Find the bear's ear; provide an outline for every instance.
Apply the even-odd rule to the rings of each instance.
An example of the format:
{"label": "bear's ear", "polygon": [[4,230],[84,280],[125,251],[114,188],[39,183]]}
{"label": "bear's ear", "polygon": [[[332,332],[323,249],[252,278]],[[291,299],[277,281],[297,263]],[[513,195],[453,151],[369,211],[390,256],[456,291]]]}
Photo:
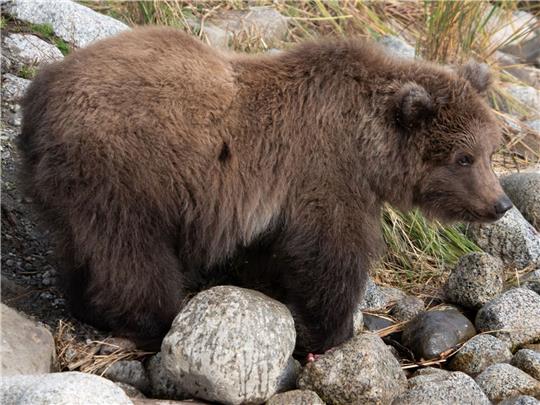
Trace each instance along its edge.
{"label": "bear's ear", "polygon": [[462,77],[469,81],[472,86],[477,90],[480,95],[485,95],[487,91],[490,87],[492,82],[492,76],[489,69],[488,65],[484,63],[479,63],[473,60],[471,60],[465,64],[458,67],[456,72]]}
{"label": "bear's ear", "polygon": [[417,126],[429,119],[433,116],[435,109],[434,101],[425,88],[418,84],[413,82],[405,84],[396,94],[396,105],[397,109],[396,120],[398,125],[406,129],[411,129]]}

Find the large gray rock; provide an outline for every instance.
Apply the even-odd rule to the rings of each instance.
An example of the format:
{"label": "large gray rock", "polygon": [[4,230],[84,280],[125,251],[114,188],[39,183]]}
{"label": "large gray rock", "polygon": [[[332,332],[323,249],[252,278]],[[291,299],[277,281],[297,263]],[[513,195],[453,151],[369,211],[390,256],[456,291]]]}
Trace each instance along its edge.
{"label": "large gray rock", "polygon": [[437,357],[442,353],[467,340],[476,334],[475,328],[467,318],[455,309],[444,309],[425,312],[421,313],[407,324],[402,335],[402,344],[411,349],[418,359],[432,359]]}
{"label": "large gray rock", "polygon": [[474,337],[463,345],[457,353],[452,358],[449,364],[451,370],[461,371],[471,375],[476,375],[480,373],[490,366],[497,363],[508,362],[512,359],[512,354],[507,343],[500,340],[493,336],[486,334],[482,334]]}
{"label": "large gray rock", "polygon": [[3,304],[0,304],[0,316],[1,322],[0,335],[1,341],[0,350],[1,372],[2,376],[21,374],[34,374],[47,373],[51,371],[55,354],[55,349],[54,340],[51,333],[44,327],[29,319],[12,309]]}
{"label": "large gray rock", "polygon": [[[540,230],[540,172],[526,172],[522,173],[516,173],[506,176],[501,179],[501,183],[506,193],[525,218],[538,230]],[[537,107],[540,108],[540,103]]]}
{"label": "large gray rock", "polygon": [[395,36],[391,35],[386,35],[379,38],[378,41],[390,54],[404,58],[409,59],[414,59],[416,54],[415,49],[412,45],[408,44],[405,40],[400,37]]}
{"label": "large gray rock", "polygon": [[486,304],[477,314],[475,322],[477,328],[483,332],[490,332],[498,338],[508,343],[513,349],[528,343],[533,343],[540,340],[540,296],[531,290],[523,288],[515,288],[507,291],[497,298]]}
{"label": "large gray rock", "polygon": [[526,349],[520,349],[514,356],[511,361],[511,365],[516,367],[527,373],[534,378],[540,381],[540,352],[532,350]]}
{"label": "large gray rock", "polygon": [[31,82],[30,80],[21,78],[9,73],[7,73],[2,75],[2,99],[9,102],[14,103],[20,102],[25,93],[27,88]]}
{"label": "large gray rock", "polygon": [[112,364],[103,371],[103,377],[113,381],[128,384],[145,393],[149,392],[150,388],[150,382],[147,374],[141,362],[136,360],[121,360]]}
{"label": "large gray rock", "polygon": [[[391,405],[422,405],[445,404],[459,404],[490,405],[490,401],[471,377],[461,372],[454,372],[452,373],[440,373],[427,375],[422,377],[431,377],[418,381],[409,382],[409,389],[394,400]],[[418,379],[419,377],[415,377],[410,380]]]}
{"label": "large gray rock", "polygon": [[325,404],[315,392],[307,390],[294,390],[275,395],[266,402],[266,405],[323,405]]}
{"label": "large gray rock", "polygon": [[38,66],[63,59],[63,55],[57,47],[45,41],[34,35],[24,34],[8,34],[4,40],[4,50],[10,57],[12,65],[20,69],[24,66]]}
{"label": "large gray rock", "polygon": [[364,333],[355,336],[347,342],[329,351],[314,362],[308,363],[304,368],[298,382],[298,388],[313,390],[328,404],[338,404],[389,403],[406,388],[406,378],[398,362],[385,344],[376,334]]}
{"label": "large gray rock", "polygon": [[50,24],[57,36],[73,44],[78,47],[83,47],[94,41],[114,35],[122,31],[129,29],[127,25],[113,18],[96,12],[85,6],[69,0],[38,1],[12,0],[3,3],[3,10],[20,20],[35,24]]}
{"label": "large gray rock", "polygon": [[282,374],[286,370],[295,345],[295,331],[293,319],[288,309],[282,304],[258,292],[230,286],[219,286],[199,293],[185,306],[173,322],[171,329],[162,343],[162,363],[174,379],[181,384],[185,391],[196,397],[228,404],[253,403],[263,403],[277,392]]}
{"label": "large gray rock", "polygon": [[477,383],[487,395],[491,401],[497,402],[518,395],[528,395],[535,396],[540,395],[540,382],[534,379],[526,373],[510,364],[500,363],[489,367],[474,379]]}
{"label": "large gray rock", "polygon": [[502,261],[488,254],[484,253],[474,252],[461,257],[457,265],[448,278],[446,293],[450,301],[469,308],[479,308],[502,293],[503,289],[503,275],[504,271]]}
{"label": "large gray rock", "polygon": [[133,405],[132,401],[126,395],[123,390],[107,379],[95,375],[76,372],[59,373],[3,377],[0,381],[0,403],[14,405],[72,405],[76,404],[93,405],[113,404],[118,405]]}
{"label": "large gray rock", "polygon": [[505,264],[517,266],[519,268],[523,268],[529,265],[540,265],[540,234],[535,230],[533,226],[526,221],[518,210],[515,207],[510,210],[497,222],[489,224],[474,224],[469,227],[471,236],[482,250],[494,256],[501,258]]}

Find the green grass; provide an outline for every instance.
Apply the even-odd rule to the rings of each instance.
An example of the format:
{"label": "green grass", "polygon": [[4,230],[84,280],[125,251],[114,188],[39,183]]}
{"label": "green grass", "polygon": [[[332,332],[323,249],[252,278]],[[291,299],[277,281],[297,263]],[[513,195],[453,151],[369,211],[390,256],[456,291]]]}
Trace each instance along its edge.
{"label": "green grass", "polygon": [[23,78],[26,79],[32,79],[36,76],[37,71],[36,67],[32,66],[26,66],[26,65],[21,67],[21,68],[18,72],[18,76]]}
{"label": "green grass", "polygon": [[51,24],[29,24],[29,27],[31,31],[47,39],[50,39],[54,37],[54,30]]}

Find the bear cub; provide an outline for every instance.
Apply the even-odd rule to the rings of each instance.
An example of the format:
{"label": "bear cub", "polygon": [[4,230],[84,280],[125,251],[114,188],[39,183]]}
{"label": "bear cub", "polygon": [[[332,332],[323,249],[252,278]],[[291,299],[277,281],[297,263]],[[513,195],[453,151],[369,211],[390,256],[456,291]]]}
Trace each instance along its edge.
{"label": "bear cub", "polygon": [[498,125],[484,98],[491,79],[484,66],[473,63],[451,70],[424,61],[395,58],[376,46],[358,39],[308,42],[280,54],[247,56],[215,50],[182,32],[168,28],[142,28],[95,43],[39,71],[23,101],[24,121],[19,145],[23,156],[22,179],[57,241],[59,254],[63,261],[62,280],[73,314],[99,327],[146,341],[160,341],[188,296],[213,284],[232,283],[261,291],[287,304],[295,319],[298,334],[296,354],[321,353],[353,336],[353,312],[363,292],[370,265],[380,253],[381,238],[380,225],[381,206],[386,202],[404,211],[418,206],[427,216],[447,221],[495,221],[511,207],[491,167],[490,159],[502,139]]}

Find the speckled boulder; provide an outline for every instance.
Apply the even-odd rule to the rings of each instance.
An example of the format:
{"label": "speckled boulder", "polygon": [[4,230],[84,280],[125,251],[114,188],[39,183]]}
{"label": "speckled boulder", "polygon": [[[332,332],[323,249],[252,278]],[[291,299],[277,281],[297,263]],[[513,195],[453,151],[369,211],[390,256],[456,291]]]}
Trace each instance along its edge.
{"label": "speckled boulder", "polygon": [[111,380],[117,382],[128,384],[145,393],[149,393],[150,385],[148,375],[141,362],[136,360],[121,360],[112,364],[103,371],[103,377]]}
{"label": "speckled boulder", "polygon": [[504,190],[514,204],[526,219],[538,230],[540,230],[540,172],[527,172],[525,173],[516,173],[506,176],[501,179],[501,184]]}
{"label": "speckled boulder", "polygon": [[524,371],[534,378],[540,381],[540,354],[539,352],[527,349],[522,349],[517,351],[511,361],[511,365],[512,365]]}
{"label": "speckled boulder", "polygon": [[254,403],[263,403],[277,392],[282,374],[286,370],[295,345],[295,331],[293,319],[288,309],[282,304],[258,292],[230,286],[218,286],[197,294],[182,310],[173,322],[171,329],[164,339],[161,352],[162,363],[175,381],[181,385],[184,391],[195,397],[227,404]]}
{"label": "speckled boulder", "polygon": [[431,377],[422,380],[409,383],[409,389],[394,400],[391,405],[422,405],[445,404],[461,404],[490,405],[490,401],[471,377],[461,372],[454,372],[452,373],[440,373],[423,376],[422,377]]}
{"label": "speckled boulder", "polygon": [[507,343],[500,340],[493,336],[486,334],[482,334],[474,337],[463,345],[459,351],[453,356],[449,364],[451,370],[461,371],[471,375],[476,375],[480,373],[488,367],[494,364],[508,362],[512,359],[512,354]]}
{"label": "speckled boulder", "polygon": [[353,326],[354,334],[358,334],[362,332],[364,328],[364,322],[362,310],[358,307],[354,310],[353,317]]}
{"label": "speckled boulder", "polygon": [[482,250],[496,257],[501,258],[504,263],[508,265],[513,265],[519,268],[524,268],[532,264],[540,266],[540,235],[530,223],[525,220],[520,212],[514,207],[507,212],[501,219],[494,223],[484,224],[474,224],[469,226],[469,234]]}
{"label": "speckled boulder", "polygon": [[406,296],[396,302],[390,313],[394,318],[400,321],[408,321],[412,319],[417,316],[420,312],[424,311],[425,307],[424,302],[419,298],[412,296]]}
{"label": "speckled boulder", "polygon": [[162,360],[161,351],[148,360],[146,368],[150,383],[151,397],[158,398],[180,400],[189,398],[189,395],[184,390],[181,384],[181,381],[174,379],[162,364]]}
{"label": "speckled boulder", "polygon": [[325,404],[315,392],[307,390],[294,390],[275,395],[266,402],[266,405],[323,405]]}
{"label": "speckled boulder", "polygon": [[370,333],[364,333],[355,336],[347,342],[331,350],[315,361],[307,364],[300,376],[298,383],[299,388],[313,390],[328,404],[354,404],[375,403],[388,404],[406,388],[406,378],[399,364],[383,341],[377,335]]}
{"label": "speckled boulder", "polygon": [[358,306],[362,310],[378,310],[384,308],[393,302],[398,301],[407,295],[402,290],[391,287],[380,286],[374,283],[372,279],[368,278],[364,295]]}
{"label": "speckled boulder", "polygon": [[469,308],[479,308],[502,293],[503,289],[503,265],[501,260],[485,253],[474,252],[461,257],[456,267],[449,276],[446,290],[446,294],[450,301]]}
{"label": "speckled boulder", "polygon": [[489,367],[474,379],[477,383],[487,395],[491,401],[497,402],[513,396],[522,395],[528,395],[535,396],[540,395],[540,382],[536,380],[521,370],[509,364],[501,363]]}
{"label": "speckled boulder", "polygon": [[7,51],[13,65],[20,69],[24,66],[38,66],[63,59],[63,55],[57,47],[45,41],[34,35],[24,34],[9,34],[4,40],[5,51]]}
{"label": "speckled boulder", "polygon": [[93,405],[113,404],[118,405],[132,405],[132,401],[127,396],[123,390],[107,379],[95,375],[77,372],[58,373],[31,375],[20,375],[0,378],[0,403],[14,405],[72,405],[76,404]]}
{"label": "speckled boulder", "polygon": [[471,322],[463,315],[455,309],[447,309],[430,311],[421,313],[406,325],[402,335],[402,344],[411,349],[418,359],[430,359],[438,357],[440,354],[475,335],[476,331]]}
{"label": "speckled boulder", "polygon": [[516,348],[528,343],[533,343],[540,339],[540,296],[533,291],[525,288],[515,288],[505,292],[500,296],[486,304],[477,314],[475,323],[478,330],[483,332],[492,331],[493,335],[509,344],[512,349]]}

